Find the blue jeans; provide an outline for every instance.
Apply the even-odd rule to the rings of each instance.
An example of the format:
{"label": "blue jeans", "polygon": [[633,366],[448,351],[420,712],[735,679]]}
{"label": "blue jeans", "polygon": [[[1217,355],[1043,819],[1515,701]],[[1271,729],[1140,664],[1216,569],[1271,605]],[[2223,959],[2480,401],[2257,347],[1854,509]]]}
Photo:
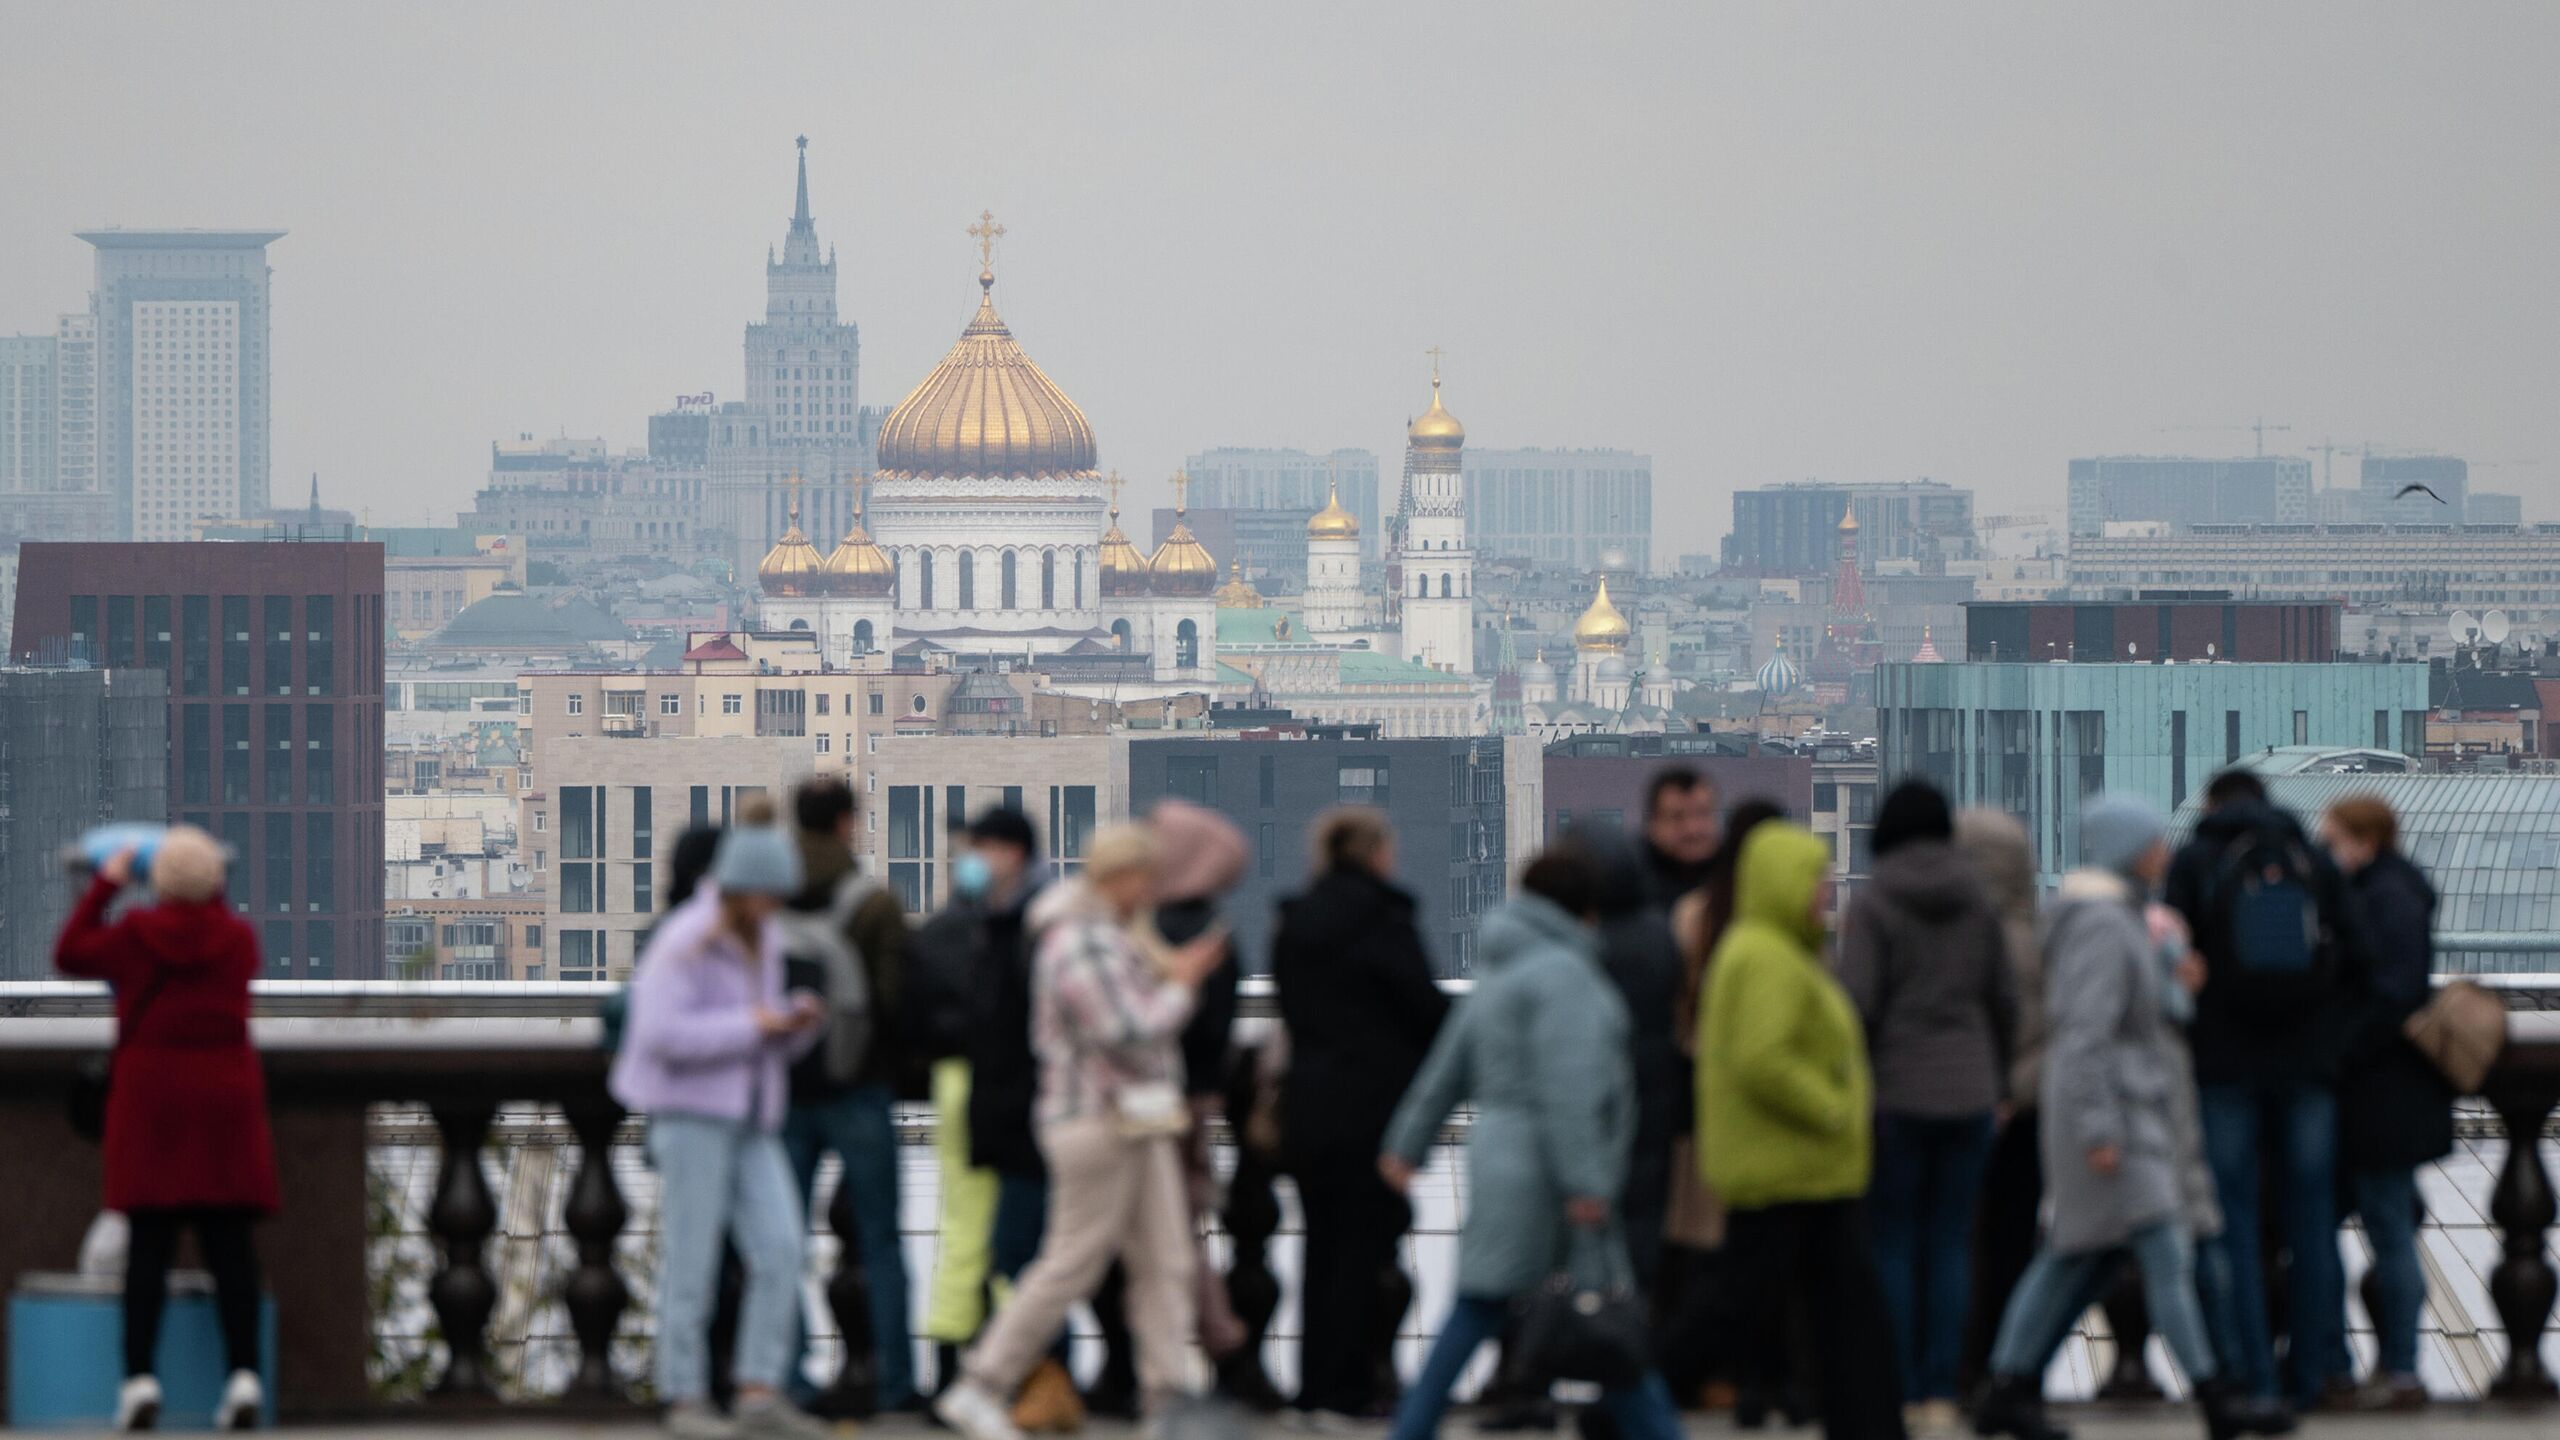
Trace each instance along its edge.
{"label": "blue jeans", "polygon": [[[914,1367],[909,1318],[909,1289],[900,1233],[898,1155],[891,1089],[867,1084],[827,1101],[792,1106],[782,1132],[804,1207],[813,1203],[815,1178],[822,1155],[833,1150],[842,1164],[841,1184],[849,1188],[856,1221],[855,1239],[864,1277],[877,1375],[878,1405],[885,1411],[905,1406],[914,1395]],[[805,1325],[798,1325],[792,1376],[803,1380]]]}
{"label": "blue jeans", "polygon": [[[2064,1255],[2040,1248],[2020,1281],[2005,1312],[1990,1360],[1995,1376],[2025,1379],[2040,1386],[2045,1373],[2076,1320],[2103,1297],[2113,1278],[2119,1251],[2107,1250]],[[2212,1381],[2220,1369],[2197,1291],[2194,1249],[2183,1226],[2170,1220],[2134,1232],[2127,1245],[2142,1274],[2145,1300],[2154,1331],[2161,1336],[2193,1386]]]}
{"label": "blue jeans", "polygon": [[660,1233],[656,1362],[659,1398],[670,1403],[701,1402],[709,1395],[709,1333],[716,1302],[724,1236],[734,1245],[747,1272],[732,1373],[741,1386],[779,1388],[792,1352],[803,1265],[804,1218],[793,1191],[789,1164],[779,1138],[740,1122],[660,1112],[649,1119],[647,1148],[659,1181]]}
{"label": "blue jeans", "polygon": [[2276,1398],[2279,1388],[2262,1272],[2260,1173],[2263,1135],[2274,1133],[2281,1170],[2283,1236],[2292,1256],[2287,1311],[2290,1323],[2285,1394],[2299,1405],[2317,1400],[2333,1361],[2336,1339],[2328,1332],[2342,1320],[2343,1286],[2336,1232],[2336,1108],[2333,1093],[2325,1087],[2288,1083],[2214,1083],[2201,1087],[2201,1113],[2208,1159],[2226,1224],[2221,1240],[2231,1279],[2232,1352],[2223,1356],[2225,1370],[2236,1385],[2261,1398]]}
{"label": "blue jeans", "polygon": [[2425,1297],[2425,1281],[2418,1254],[2418,1203],[2415,1171],[2407,1169],[2366,1169],[2353,1172],[2353,1196],[2373,1255],[2375,1325],[2378,1342],[2378,1373],[2384,1377],[2407,1378],[2416,1376],[2419,1320]]}
{"label": "blue jeans", "polygon": [[[1512,1311],[1508,1300],[1463,1296],[1458,1297],[1420,1372],[1397,1406],[1388,1440],[1434,1440],[1449,1404],[1451,1392],[1478,1348],[1500,1335]],[[1680,1440],[1681,1426],[1668,1389],[1658,1372],[1650,1370],[1636,1387],[1603,1391],[1602,1404],[1623,1440]]]}
{"label": "blue jeans", "polygon": [[1892,1320],[1907,1402],[1955,1398],[1971,1275],[1971,1235],[1982,1178],[1994,1137],[1993,1118],[1987,1113],[1956,1118],[1928,1118],[1885,1111],[1876,1115],[1873,1178],[1866,1202],[1888,1313]]}

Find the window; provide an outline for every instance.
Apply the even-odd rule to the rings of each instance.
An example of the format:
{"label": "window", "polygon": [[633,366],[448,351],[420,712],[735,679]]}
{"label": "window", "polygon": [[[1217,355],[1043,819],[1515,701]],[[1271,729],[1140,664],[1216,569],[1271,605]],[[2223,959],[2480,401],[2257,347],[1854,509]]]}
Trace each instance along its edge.
{"label": "window", "polygon": [[1276,762],[1271,755],[1258,756],[1258,802],[1262,807],[1269,808],[1276,805]]}
{"label": "window", "polygon": [[191,704],[183,707],[181,722],[181,746],[182,802],[201,804],[210,801],[213,762],[211,749],[209,705]]}
{"label": "window", "polygon": [[1178,668],[1195,668],[1199,663],[1199,628],[1194,620],[1184,619],[1177,626],[1175,638],[1175,663]]}
{"label": "window", "polygon": [[868,714],[878,716],[885,714],[885,697],[881,692],[875,689],[868,694]]}
{"label": "window", "polygon": [[529,925],[525,927],[524,938],[525,947],[539,952],[543,944],[543,927],[539,925]]}
{"label": "window", "polygon": [[631,866],[632,894],[631,908],[633,913],[645,915],[654,911],[653,864],[642,862]]}
{"label": "window", "polygon": [[975,609],[974,577],[975,567],[975,551],[962,550],[956,558],[958,605],[961,610]]}
{"label": "window", "polygon": [[2184,802],[2188,790],[2187,754],[2188,728],[2188,713],[2183,710],[2172,711],[2170,752],[2171,768],[2171,807],[2173,811]]}
{"label": "window", "polygon": [[2293,712],[2293,745],[2307,745],[2310,739],[2309,722],[2309,715],[2307,711],[2298,709]]}
{"label": "window", "polygon": [[1256,849],[1259,877],[1271,878],[1276,875],[1277,829],[1274,823],[1266,821],[1258,824],[1258,841]]}
{"label": "window", "polygon": [[274,912],[289,912],[293,909],[294,863],[294,818],[290,813],[271,813],[265,816],[264,891],[262,908]]}
{"label": "window", "polygon": [[830,714],[830,695],[826,692],[819,692],[814,695],[815,713],[824,716]]}
{"label": "window", "polygon": [[1017,608],[1017,557],[1015,551],[1007,550],[1001,553],[999,564],[999,604],[1001,609],[1010,610]]}
{"label": "window", "polygon": [[1345,759],[1337,768],[1337,799],[1338,803],[1370,805],[1385,808],[1389,802],[1388,761],[1383,757],[1359,759]]}
{"label": "window", "polygon": [[180,613],[181,619],[179,640],[181,693],[189,695],[207,694],[210,686],[211,645],[210,596],[190,595],[181,598]]}
{"label": "window", "polygon": [[629,786],[629,801],[633,818],[633,834],[631,854],[634,859],[648,859],[652,857],[653,837],[653,793],[650,786]]}
{"label": "window", "polygon": [[1065,874],[1081,873],[1081,861],[1096,826],[1096,792],[1094,786],[1053,786],[1050,790],[1050,833],[1051,857],[1060,863]]}
{"label": "window", "polygon": [[934,606],[934,558],[932,552],[925,551],[919,553],[919,608],[931,610]]}
{"label": "window", "polygon": [[1217,809],[1217,759],[1210,756],[1172,756],[1166,760],[1166,794],[1212,809]]}
{"label": "window", "polygon": [[334,888],[334,871],[333,814],[326,812],[313,812],[305,816],[306,851],[305,856],[305,909],[314,912],[333,911],[338,908]]}
{"label": "window", "polygon": [[221,620],[223,642],[221,683],[223,694],[245,696],[251,691],[251,626],[249,596],[227,595],[222,597]]}
{"label": "window", "polygon": [[244,913],[250,909],[249,887],[252,879],[248,862],[252,837],[251,815],[242,811],[229,811],[221,815],[220,832],[225,845],[236,859],[227,870],[227,898],[235,909]]}
{"label": "window", "polygon": [[223,706],[222,803],[238,805],[250,803],[250,781],[251,763],[250,706],[243,704]]}
{"label": "window", "polygon": [[315,696],[334,693],[334,597],[327,595],[313,595],[305,597],[305,694]]}
{"label": "window", "polygon": [[104,663],[116,666],[130,665],[133,661],[135,646],[135,597],[128,595],[106,596],[106,639],[103,653]]}
{"label": "window", "polygon": [[569,692],[565,699],[565,714],[572,716],[579,716],[584,714],[584,695],[579,692]]}
{"label": "window", "polygon": [[743,713],[743,699],[740,693],[727,693],[722,695],[722,715],[739,715]]}
{"label": "window", "polygon": [[814,737],[815,753],[823,755],[831,753],[831,736],[824,732],[817,732]]}
{"label": "window", "polygon": [[2241,748],[2241,712],[2232,710],[2226,712],[2225,737],[2225,764],[2232,764],[2238,760]]}
{"label": "window", "polygon": [[682,715],[680,694],[672,693],[662,693],[659,697],[659,713],[663,716],[678,716]]}
{"label": "window", "polygon": [[695,785],[689,788],[689,825],[694,828],[707,828],[710,823],[709,786]]}
{"label": "window", "polygon": [[[292,805],[293,707],[288,704],[270,704],[265,707],[265,727],[264,804],[271,806]],[[433,762],[420,761],[421,768]]]}
{"label": "window", "polygon": [[533,711],[533,694],[528,688],[517,692],[517,710],[520,715],[531,715]]}
{"label": "window", "polygon": [[1054,552],[1044,550],[1041,555],[1040,570],[1040,604],[1043,609],[1056,609],[1056,565]]}
{"label": "window", "polygon": [[596,865],[584,863],[565,863],[558,868],[561,912],[569,914],[595,913],[598,909],[595,882]]}
{"label": "window", "polygon": [[293,694],[293,633],[291,597],[271,595],[263,598],[264,664],[261,693],[276,695]]}
{"label": "window", "polygon": [[932,887],[932,791],[930,786],[891,786],[890,790],[887,847],[889,884],[912,914],[926,910]]}
{"label": "window", "polygon": [[1813,785],[1811,807],[1812,812],[1818,814],[1829,814],[1838,810],[1838,787],[1836,783],[1823,782]]}
{"label": "window", "polygon": [[558,793],[562,827],[559,853],[564,860],[585,860],[603,855],[606,823],[605,786],[567,786]]}
{"label": "window", "polygon": [[559,933],[559,977],[565,981],[590,981],[596,978],[596,968],[600,961],[601,948],[597,943],[601,933],[589,930],[564,930]]}

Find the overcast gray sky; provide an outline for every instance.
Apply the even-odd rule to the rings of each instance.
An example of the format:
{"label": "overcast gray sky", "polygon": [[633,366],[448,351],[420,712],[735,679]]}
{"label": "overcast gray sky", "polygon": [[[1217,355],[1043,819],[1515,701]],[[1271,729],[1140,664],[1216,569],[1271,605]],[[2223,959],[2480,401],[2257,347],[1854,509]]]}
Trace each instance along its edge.
{"label": "overcast gray sky", "polygon": [[644,416],[682,391],[740,392],[741,337],[791,205],[791,136],[810,135],[814,210],[843,263],[842,309],[862,326],[864,400],[894,403],[955,339],[975,300],[967,220],[989,207],[1006,226],[998,298],[1018,337],[1095,422],[1105,464],[1154,483],[1196,448],[1219,444],[1366,445],[1392,458],[1427,391],[1427,346],[1446,346],[1448,399],[1478,445],[1627,446],[1655,457],[1658,558],[1713,547],[1737,484],[1930,475],[1980,489],[1985,510],[2059,513],[2065,460],[2104,451],[2248,452],[2245,431],[2162,433],[2160,427],[2291,423],[2278,443],[2436,445],[2488,462],[2473,488],[2525,492],[2529,516],[2560,517],[2560,6],[2190,6],[972,5],[81,5],[0,3],[0,332],[41,329],[86,301],[89,225],[275,226],[275,489],[293,496],[316,468],[328,499],[403,522],[468,505],[493,439],[523,430],[644,441]]}

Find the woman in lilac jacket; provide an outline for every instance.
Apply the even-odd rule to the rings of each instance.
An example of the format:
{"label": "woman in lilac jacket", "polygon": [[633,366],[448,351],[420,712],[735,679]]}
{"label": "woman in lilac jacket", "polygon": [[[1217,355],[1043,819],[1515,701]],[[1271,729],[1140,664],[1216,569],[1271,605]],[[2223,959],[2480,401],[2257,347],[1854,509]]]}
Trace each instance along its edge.
{"label": "woman in lilac jacket", "polygon": [[[773,914],[801,884],[796,850],[770,823],[742,823],[723,835],[709,882],[663,921],[639,960],[632,983],[628,1031],[609,1078],[615,1099],[649,1118],[648,1149],[661,1186],[657,1372],[669,1432],[683,1440],[819,1440],[826,1428],[782,1402],[778,1394],[795,1342],[806,1221],[778,1134],[788,1101],[787,1064],[816,1039],[821,1011],[813,995],[784,996],[782,941]],[[724,1237],[734,1242],[747,1272],[734,1369],[738,1400],[733,1421],[710,1407],[708,1340]]]}

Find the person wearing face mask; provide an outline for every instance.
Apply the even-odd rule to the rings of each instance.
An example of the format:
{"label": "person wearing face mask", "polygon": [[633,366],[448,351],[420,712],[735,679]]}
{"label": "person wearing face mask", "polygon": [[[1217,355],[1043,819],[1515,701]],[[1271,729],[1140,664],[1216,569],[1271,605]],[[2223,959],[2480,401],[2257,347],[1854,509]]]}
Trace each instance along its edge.
{"label": "person wearing face mask", "polygon": [[2040,939],[2047,970],[2047,1054],[2038,1110],[2051,1221],[2008,1305],[1991,1355],[1992,1380],[1974,1415],[1976,1432],[2032,1440],[2062,1440],[2064,1432],[2043,1417],[2042,1384],[2048,1363],[2080,1313],[2098,1297],[2118,1252],[2129,1252],[2140,1269],[2148,1315],[2196,1392],[2213,1440],[2277,1427],[2226,1383],[2198,1291],[2197,1244],[2222,1225],[2206,1167],[2190,1064],[2178,1029],[2204,979],[2178,917],[2150,900],[2171,865],[2163,816],[2143,799],[2115,794],[2091,801],[2080,820],[2085,866],[2066,876],[2044,917]]}
{"label": "person wearing face mask", "polygon": [[1155,1416],[1202,1388],[1193,1354],[1192,1237],[1179,1151],[1188,1128],[1180,1045],[1201,981],[1224,955],[1224,935],[1213,931],[1182,947],[1167,946],[1145,921],[1165,866],[1158,842],[1144,827],[1123,824],[1099,831],[1087,846],[1083,872],[1043,893],[1029,917],[1037,942],[1033,987],[1034,1049],[1040,1065],[1036,1124],[1051,1176],[1051,1214],[1036,1258],[963,1363],[964,1376],[935,1402],[935,1413],[969,1440],[1010,1440],[1019,1435],[1008,1400],[1052,1346],[1069,1309],[1090,1296],[1115,1258],[1129,1268],[1127,1300],[1145,1406]]}

